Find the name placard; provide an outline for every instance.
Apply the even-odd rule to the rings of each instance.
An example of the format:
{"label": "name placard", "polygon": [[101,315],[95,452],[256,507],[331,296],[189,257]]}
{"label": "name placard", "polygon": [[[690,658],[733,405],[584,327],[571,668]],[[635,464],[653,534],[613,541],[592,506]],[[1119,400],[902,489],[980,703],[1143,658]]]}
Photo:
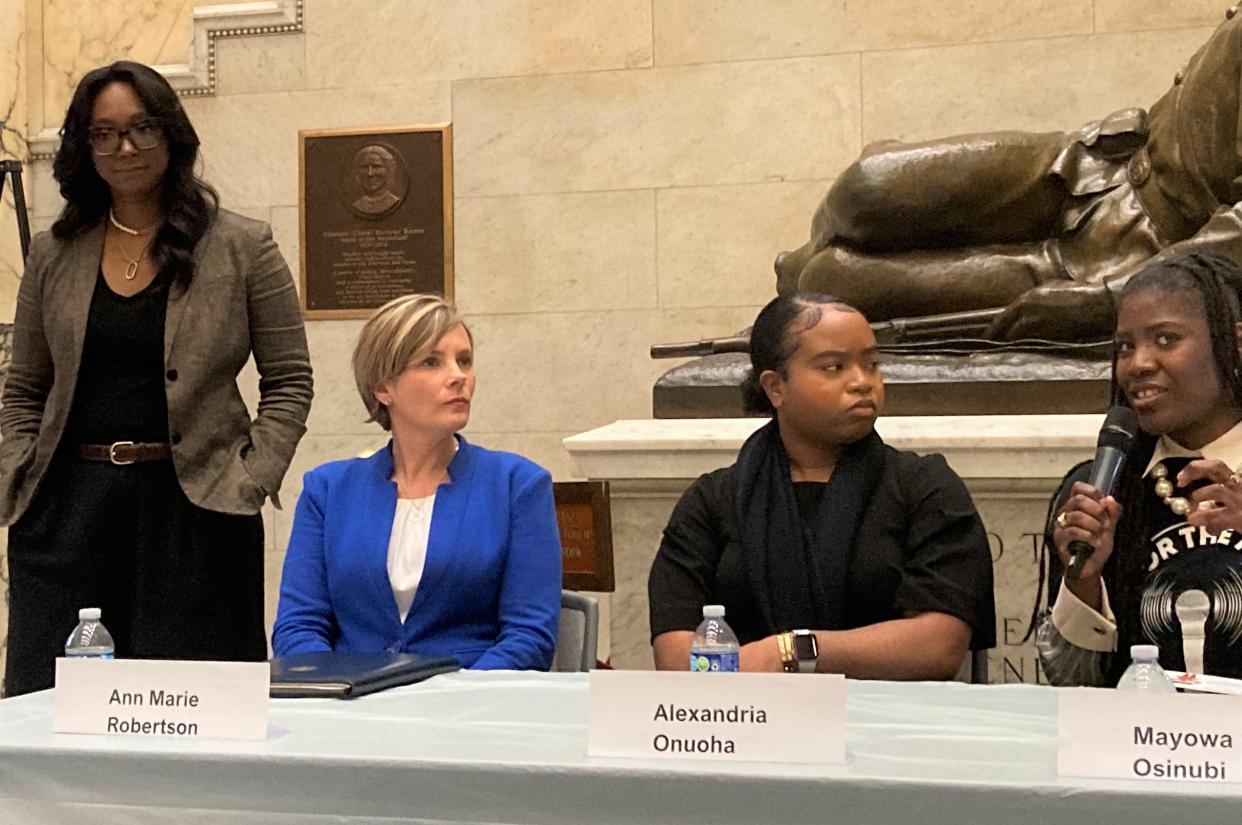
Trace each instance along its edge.
{"label": "name placard", "polygon": [[1229,782],[1242,782],[1242,697],[1231,696],[1161,694],[1082,688],[1062,690],[1059,694],[1058,773],[1063,776],[1114,778],[1118,779]]}
{"label": "name placard", "polygon": [[589,725],[588,752],[590,756],[690,760],[759,761],[838,764],[845,762],[845,678],[835,674],[764,674],[616,671],[594,670],[589,673]]}
{"label": "name placard", "polygon": [[270,669],[268,663],[73,659],[57,659],[52,729],[58,733],[118,735],[148,735],[180,738],[265,739],[267,730]]}

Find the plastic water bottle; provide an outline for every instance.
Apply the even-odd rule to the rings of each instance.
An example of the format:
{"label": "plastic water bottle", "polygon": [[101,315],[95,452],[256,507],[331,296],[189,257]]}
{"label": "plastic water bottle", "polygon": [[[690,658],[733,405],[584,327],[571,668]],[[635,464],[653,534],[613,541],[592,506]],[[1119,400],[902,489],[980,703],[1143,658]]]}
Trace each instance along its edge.
{"label": "plastic water bottle", "polygon": [[81,608],[79,612],[79,622],[68,638],[65,647],[65,655],[69,658],[90,658],[113,659],[115,648],[113,639],[100,620],[101,612],[100,608]]}
{"label": "plastic water bottle", "polygon": [[1166,675],[1158,660],[1158,647],[1154,645],[1133,645],[1130,649],[1132,663],[1122,675],[1117,685],[1117,690],[1142,691],[1160,693],[1177,693],[1176,689]]}
{"label": "plastic water bottle", "polygon": [[690,648],[690,672],[737,672],[739,668],[739,643],[737,637],[724,619],[725,610],[722,605],[704,605],[703,610],[703,620],[696,630]]}

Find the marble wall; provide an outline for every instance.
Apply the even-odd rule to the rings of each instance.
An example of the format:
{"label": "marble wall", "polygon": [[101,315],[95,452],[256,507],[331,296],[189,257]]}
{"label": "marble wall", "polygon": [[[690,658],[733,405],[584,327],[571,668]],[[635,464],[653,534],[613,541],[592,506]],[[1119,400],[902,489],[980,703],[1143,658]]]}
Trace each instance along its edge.
{"label": "marble wall", "polygon": [[[650,343],[736,332],[773,293],[772,258],[805,240],[810,214],[835,175],[872,139],[916,139],[984,128],[1065,129],[1125,106],[1152,103],[1224,13],[1225,0],[870,0],[612,0],[271,0],[200,9],[191,43],[185,22],[191,2],[95,0],[85,16],[76,0],[0,0],[0,9],[27,18],[24,54],[21,28],[0,27],[0,65],[18,67],[0,74],[0,109],[45,137],[84,68],[124,55],[152,62],[180,63],[202,81],[211,55],[215,94],[189,96],[185,103],[204,140],[204,170],[229,208],[270,221],[289,262],[298,261],[297,130],[449,122],[454,124],[456,291],[475,329],[479,355],[479,397],[469,434],[485,444],[527,453],[564,479],[574,474],[560,439],[612,420],[649,416],[651,382],[670,365],[646,358]],[[363,425],[345,363],[358,323],[321,321],[308,324],[317,373],[317,397],[308,432],[286,483],[285,501],[293,504],[305,468],[382,442],[380,431]],[[0,209],[0,318],[10,317],[15,269],[11,210]],[[48,226],[59,207],[47,160],[36,161],[30,183],[36,226]],[[285,33],[209,39],[211,27],[235,26],[245,10],[290,22]],[[272,591],[292,515],[269,512]],[[22,150],[19,127],[5,142]]]}
{"label": "marble wall", "polygon": [[195,7],[204,8],[236,0],[144,0],[140,3],[124,2],[91,3],[98,13],[83,14],[83,0],[30,0],[42,6],[41,38],[45,71],[43,75],[41,89],[45,110],[50,113],[61,113],[67,107],[77,80],[89,70],[101,64],[124,57],[152,65],[169,66],[189,64],[191,56],[192,13]]}

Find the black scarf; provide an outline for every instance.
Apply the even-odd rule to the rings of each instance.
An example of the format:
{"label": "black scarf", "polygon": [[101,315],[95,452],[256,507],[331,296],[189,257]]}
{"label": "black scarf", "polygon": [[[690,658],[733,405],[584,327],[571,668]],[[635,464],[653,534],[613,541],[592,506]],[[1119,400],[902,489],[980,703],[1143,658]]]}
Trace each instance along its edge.
{"label": "black scarf", "polygon": [[736,504],[741,524],[748,570],[760,613],[770,634],[801,628],[829,630],[842,628],[845,620],[845,587],[859,525],[879,484],[884,469],[885,445],[875,431],[845,448],[825,488],[814,524],[805,527],[800,519],[787,456],[775,419],[754,433],[741,448],[735,468]]}

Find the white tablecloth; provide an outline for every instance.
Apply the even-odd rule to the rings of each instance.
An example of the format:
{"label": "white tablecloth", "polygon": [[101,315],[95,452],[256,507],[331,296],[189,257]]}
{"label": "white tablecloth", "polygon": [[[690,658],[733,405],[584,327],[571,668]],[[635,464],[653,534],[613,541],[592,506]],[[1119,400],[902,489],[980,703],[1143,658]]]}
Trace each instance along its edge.
{"label": "white tablecloth", "polygon": [[620,824],[799,823],[1085,823],[1222,823],[1242,821],[1242,785],[1071,780],[1056,778],[1056,691],[1044,687],[850,682],[848,690],[847,743],[849,762],[843,767],[665,762],[587,758],[586,749],[587,685],[582,674],[459,673],[357,700],[272,700],[269,738],[257,743],[59,735],[51,733],[51,691],[0,702],[0,823],[4,825],[152,823],[292,825],[426,823]]}

